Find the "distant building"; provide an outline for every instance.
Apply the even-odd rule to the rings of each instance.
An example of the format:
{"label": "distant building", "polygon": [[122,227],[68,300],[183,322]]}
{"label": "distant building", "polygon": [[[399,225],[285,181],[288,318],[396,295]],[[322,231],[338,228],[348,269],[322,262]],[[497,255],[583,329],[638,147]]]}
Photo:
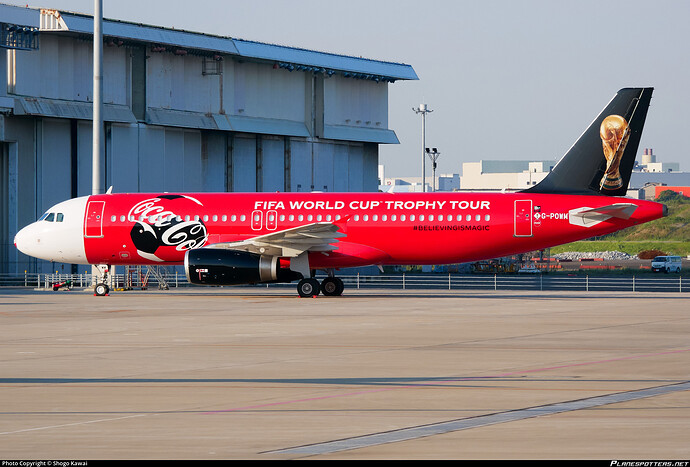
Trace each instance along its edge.
{"label": "distant building", "polygon": [[654,173],[663,173],[680,172],[680,165],[676,162],[657,162],[652,148],[645,148],[641,163],[639,163],[635,166],[636,171]]}
{"label": "distant building", "polygon": [[690,172],[632,172],[629,184],[629,190],[641,189],[650,184],[674,186],[690,186]]}
{"label": "distant building", "polygon": [[504,160],[481,160],[477,162],[462,163],[462,175],[460,179],[460,189],[465,190],[514,190],[525,189],[535,185],[548,175],[555,165],[557,161],[530,161],[524,160],[518,161]]}
{"label": "distant building", "polygon": [[[448,174],[437,176],[436,183],[436,191],[512,191],[523,190],[536,185],[549,174],[558,161],[500,160],[481,160],[476,162],[466,162],[462,164],[462,174]],[[641,162],[636,164],[631,175],[627,196],[634,198],[649,198],[653,193],[645,193],[644,188],[649,185],[665,185],[675,187],[690,186],[690,172],[681,172],[679,162],[658,162],[652,149],[645,149]],[[378,188],[382,191],[405,192],[422,192],[421,177],[409,177],[387,178],[383,176],[383,166],[379,166],[379,177],[384,183]],[[431,177],[427,177],[427,192],[432,191]]]}
{"label": "distant building", "polygon": [[653,200],[657,199],[661,194],[663,192],[668,190],[673,191],[683,196],[690,197],[690,185],[686,186],[669,186],[664,184],[656,183],[649,183],[642,188],[638,190],[640,199]]}
{"label": "distant building", "polygon": [[[405,192],[422,192],[422,188],[421,177],[400,177],[398,178],[385,178],[383,184],[379,187],[380,191]],[[460,189],[460,174],[443,174],[436,176],[435,185],[432,177],[427,177],[426,192],[431,192],[435,190],[445,192],[456,191]]]}

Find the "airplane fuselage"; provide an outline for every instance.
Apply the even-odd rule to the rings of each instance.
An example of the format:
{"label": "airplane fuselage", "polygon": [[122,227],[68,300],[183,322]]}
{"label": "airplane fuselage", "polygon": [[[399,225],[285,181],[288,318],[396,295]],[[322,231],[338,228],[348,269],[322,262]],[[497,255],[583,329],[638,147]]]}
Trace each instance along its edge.
{"label": "airplane fuselage", "polygon": [[[305,225],[319,223],[335,224],[343,235],[330,251],[309,250],[309,264],[312,269],[341,268],[377,264],[444,264],[466,262],[535,250],[607,233],[662,217],[664,205],[648,201],[599,196],[517,193],[476,193],[199,193],[177,194],[107,194],[78,198],[64,202],[51,209],[55,216],[52,222],[41,220],[29,226],[34,244],[29,244],[18,234],[21,251],[48,260],[86,264],[182,264],[186,250],[241,241]],[[618,204],[630,206],[633,211],[629,218],[601,216],[583,221],[580,211]],[[62,222],[56,222],[58,214],[62,214]]]}

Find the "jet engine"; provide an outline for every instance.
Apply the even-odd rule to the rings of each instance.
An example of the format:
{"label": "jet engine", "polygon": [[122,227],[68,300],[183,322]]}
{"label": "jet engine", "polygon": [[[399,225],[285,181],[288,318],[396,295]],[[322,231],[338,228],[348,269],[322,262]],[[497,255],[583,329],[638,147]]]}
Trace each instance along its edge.
{"label": "jet engine", "polygon": [[262,255],[244,251],[206,248],[188,250],[185,255],[184,266],[187,279],[190,283],[204,285],[232,285],[273,282],[290,282],[294,280],[302,279],[302,275],[289,269],[280,267],[279,257]]}

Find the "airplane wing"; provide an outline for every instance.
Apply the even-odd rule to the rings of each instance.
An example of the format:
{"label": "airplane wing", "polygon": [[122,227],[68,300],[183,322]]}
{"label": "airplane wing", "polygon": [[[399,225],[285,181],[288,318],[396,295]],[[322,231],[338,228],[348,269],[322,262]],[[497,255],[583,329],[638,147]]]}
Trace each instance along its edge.
{"label": "airplane wing", "polygon": [[636,204],[628,203],[616,203],[616,204],[595,208],[584,207],[569,211],[569,220],[570,224],[586,227],[590,227],[611,218],[629,219],[637,208]]}
{"label": "airplane wing", "polygon": [[205,246],[205,248],[230,249],[275,256],[288,257],[296,257],[302,253],[309,251],[334,251],[337,247],[333,244],[338,242],[338,239],[347,236],[339,230],[339,226],[335,224],[326,222],[317,222],[267,234],[236,242],[222,242]]}

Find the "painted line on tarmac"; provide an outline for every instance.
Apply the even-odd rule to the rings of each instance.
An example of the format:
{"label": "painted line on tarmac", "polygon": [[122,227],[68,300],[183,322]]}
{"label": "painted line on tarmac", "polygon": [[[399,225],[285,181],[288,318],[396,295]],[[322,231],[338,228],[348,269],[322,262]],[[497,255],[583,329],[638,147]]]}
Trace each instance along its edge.
{"label": "painted line on tarmac", "polygon": [[614,362],[673,354],[685,352],[689,352],[690,348],[676,350],[629,356],[603,360],[577,363],[509,372],[490,376],[460,377],[439,378],[432,381],[429,379],[423,380],[428,382],[420,381],[413,383],[397,386],[391,386],[348,393],[343,393],[307,398],[274,402],[256,405],[233,407],[233,408],[208,411],[203,414],[209,415],[236,412],[248,410],[253,410],[313,401],[357,396],[367,394],[406,389],[412,389],[424,387],[433,387],[445,383],[451,383],[485,381],[489,382],[497,378],[501,378],[526,374],[563,369],[574,367]]}
{"label": "painted line on tarmac", "polygon": [[37,431],[55,429],[98,423],[105,422],[121,420],[146,416],[151,414],[149,413],[145,413],[143,414],[139,414],[121,417],[101,419],[91,420],[55,425],[36,427],[4,432],[0,432],[0,435],[9,435],[13,434]]}
{"label": "painted line on tarmac", "polygon": [[262,454],[316,455],[363,448],[384,444],[416,439],[430,436],[531,418],[597,407],[610,404],[624,402],[676,392],[690,390],[690,380],[682,383],[600,396],[504,412],[469,418],[455,420],[356,437],[315,444],[265,452]]}

